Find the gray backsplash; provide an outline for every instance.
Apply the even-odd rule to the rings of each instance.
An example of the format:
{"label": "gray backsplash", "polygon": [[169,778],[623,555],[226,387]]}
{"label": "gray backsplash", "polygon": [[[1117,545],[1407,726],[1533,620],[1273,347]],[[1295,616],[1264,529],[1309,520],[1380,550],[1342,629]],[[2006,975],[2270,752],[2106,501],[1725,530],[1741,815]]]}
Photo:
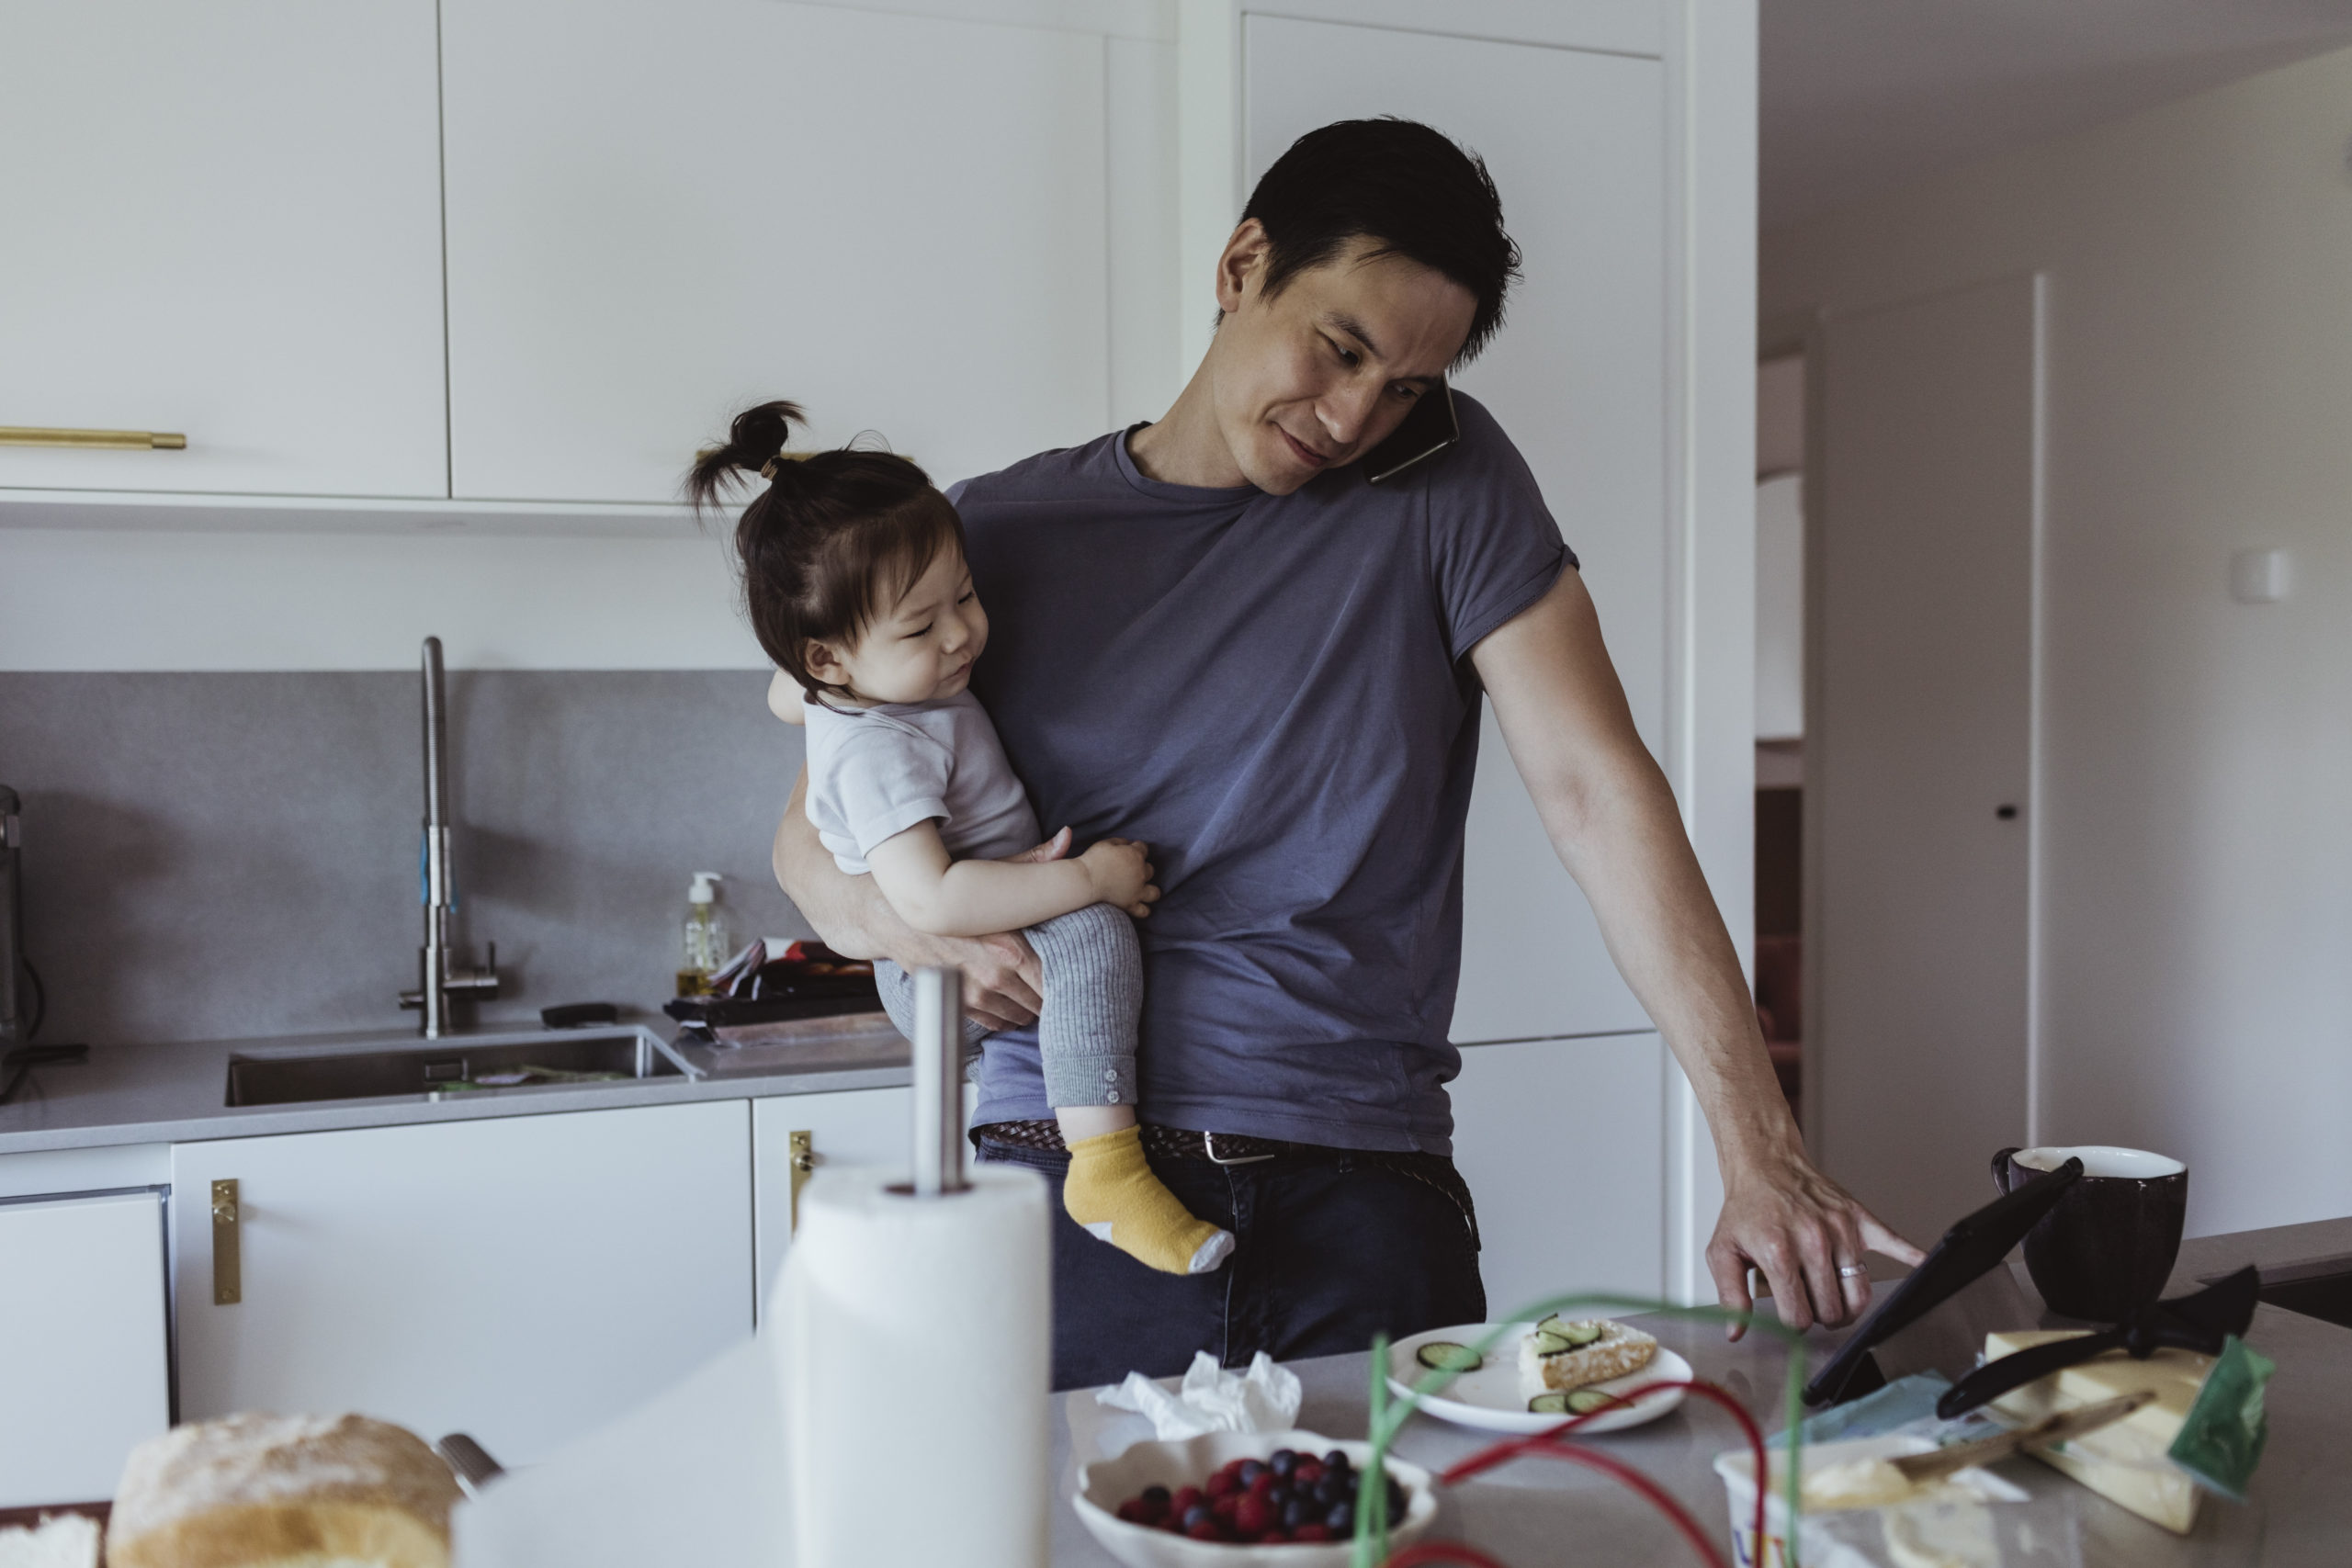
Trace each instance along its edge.
{"label": "gray backsplash", "polygon": [[[417,864],[423,795],[419,675],[403,671],[293,673],[0,673],[0,780],[22,794],[27,949],[49,992],[42,1042],[164,1042],[415,1025],[395,994],[415,985],[421,929]],[[548,1004],[594,999],[650,1009],[671,995],[690,872],[718,871],[734,938],[808,931],[771,878],[767,848],[801,758],[799,732],[773,721],[764,708],[763,672],[451,671],[452,810],[461,941],[495,940],[507,987],[481,1020],[532,1019]]]}

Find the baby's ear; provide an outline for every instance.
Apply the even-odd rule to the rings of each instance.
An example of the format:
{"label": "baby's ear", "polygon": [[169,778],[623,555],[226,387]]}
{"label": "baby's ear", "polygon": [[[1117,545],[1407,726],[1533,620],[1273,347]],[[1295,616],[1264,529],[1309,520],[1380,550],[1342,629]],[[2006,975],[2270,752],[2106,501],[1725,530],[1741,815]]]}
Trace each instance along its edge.
{"label": "baby's ear", "polygon": [[797,681],[781,670],[776,670],[767,693],[767,704],[775,717],[789,725],[799,726],[805,723],[804,693]]}

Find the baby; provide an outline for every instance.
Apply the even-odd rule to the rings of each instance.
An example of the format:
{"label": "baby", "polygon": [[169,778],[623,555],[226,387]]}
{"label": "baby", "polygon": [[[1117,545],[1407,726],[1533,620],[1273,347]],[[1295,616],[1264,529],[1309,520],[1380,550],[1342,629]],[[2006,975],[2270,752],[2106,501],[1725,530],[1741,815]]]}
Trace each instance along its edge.
{"label": "baby", "polygon": [[[1073,859],[1012,862],[1042,838],[1035,813],[968,680],[989,632],[966,562],[961,519],[914,463],[888,453],[840,449],[793,459],[782,454],[797,407],[775,401],[739,414],[725,445],[699,456],[686,488],[700,507],[748,469],[770,481],[744,510],[736,531],[751,623],[778,671],[771,705],[807,724],[808,813],[821,842],[845,874],[868,875],[908,926],[941,937],[1023,931],[1044,971],[1038,1031],[1045,1085],[1070,1156],[1063,1203],[1075,1222],[1155,1269],[1180,1274],[1213,1271],[1233,1250],[1231,1234],[1191,1214],[1148,1167],[1136,1122],[1136,1046],[1142,967],[1133,923],[1158,896],[1144,844],[1104,838]],[[912,979],[887,959],[875,965],[884,1006],[902,1032],[910,1032]],[[967,1020],[967,1040],[986,1032]]]}

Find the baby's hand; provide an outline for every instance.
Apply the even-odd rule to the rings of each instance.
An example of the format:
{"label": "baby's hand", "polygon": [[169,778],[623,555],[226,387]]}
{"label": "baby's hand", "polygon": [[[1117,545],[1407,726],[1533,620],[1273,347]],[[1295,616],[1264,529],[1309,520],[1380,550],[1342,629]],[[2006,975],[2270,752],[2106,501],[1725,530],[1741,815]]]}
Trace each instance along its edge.
{"label": "baby's hand", "polygon": [[1091,879],[1098,901],[1111,904],[1139,919],[1148,915],[1149,904],[1159,898],[1159,891],[1151,882],[1153,872],[1146,845],[1135,840],[1113,838],[1099,840],[1079,858]]}

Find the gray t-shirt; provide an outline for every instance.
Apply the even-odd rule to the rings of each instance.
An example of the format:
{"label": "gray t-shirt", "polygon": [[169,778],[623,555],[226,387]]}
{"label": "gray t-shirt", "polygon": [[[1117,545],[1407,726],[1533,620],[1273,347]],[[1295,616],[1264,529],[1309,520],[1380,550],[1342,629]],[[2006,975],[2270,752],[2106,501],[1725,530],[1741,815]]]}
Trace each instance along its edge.
{"label": "gray t-shirt", "polygon": [[[1142,1117],[1166,1124],[1350,1147],[1451,1151],[1447,1083],[1461,1063],[1448,1038],[1460,961],[1463,835],[1477,749],[1481,693],[1465,656],[1480,639],[1537,601],[1573,561],[1523,460],[1483,406],[1460,395],[1461,445],[1385,486],[1368,486],[1356,467],[1324,475],[1292,495],[1172,485],[1142,477],[1120,432],[956,486],[974,574],[993,630],[974,682],[1043,820],[1073,827],[1079,847],[1113,834],[1148,841],[1165,897],[1138,928],[1147,968],[1139,1065]],[[989,1039],[978,1121],[1047,1117],[1034,1029]]]}
{"label": "gray t-shirt", "polygon": [[978,699],[967,691],[940,702],[846,709],[812,699],[805,705],[808,818],[842,871],[865,875],[872,851],[881,843],[926,820],[937,820],[944,847],[956,859],[1001,859],[1027,851],[1041,838],[1026,793],[1008,762],[993,725]]}

